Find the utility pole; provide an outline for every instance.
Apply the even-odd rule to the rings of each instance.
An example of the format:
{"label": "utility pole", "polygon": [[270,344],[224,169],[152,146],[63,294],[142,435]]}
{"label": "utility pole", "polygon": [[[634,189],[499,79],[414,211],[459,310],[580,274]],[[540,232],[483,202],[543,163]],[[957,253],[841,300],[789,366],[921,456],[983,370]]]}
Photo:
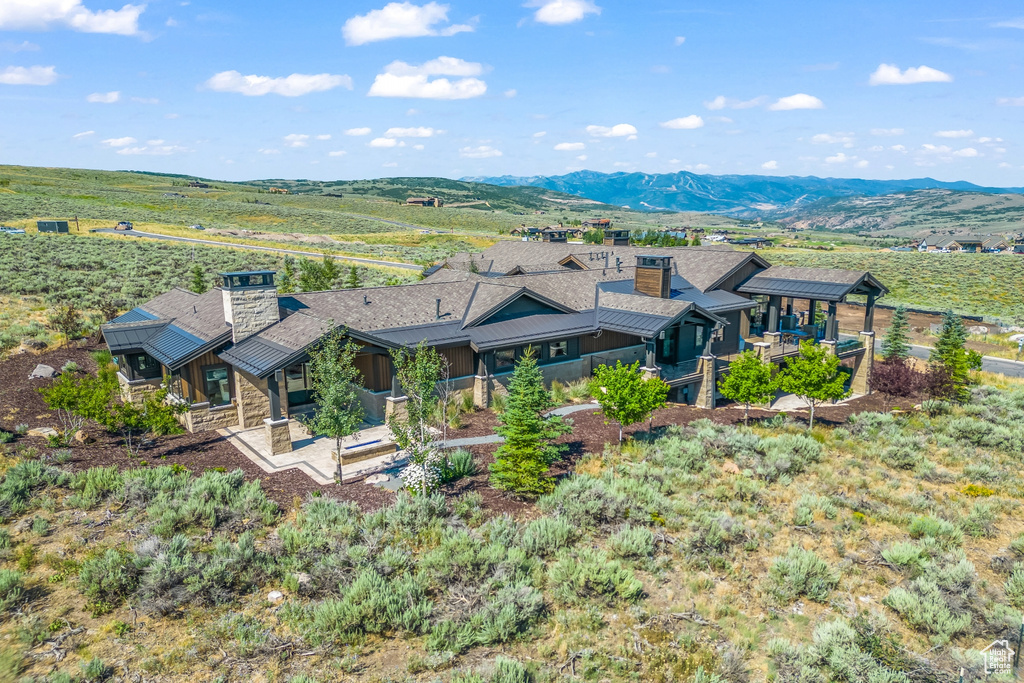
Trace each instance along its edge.
{"label": "utility pole", "polygon": [[76,232],[80,232],[79,220],[78,219],[77,215],[75,215],[74,220],[76,224]]}

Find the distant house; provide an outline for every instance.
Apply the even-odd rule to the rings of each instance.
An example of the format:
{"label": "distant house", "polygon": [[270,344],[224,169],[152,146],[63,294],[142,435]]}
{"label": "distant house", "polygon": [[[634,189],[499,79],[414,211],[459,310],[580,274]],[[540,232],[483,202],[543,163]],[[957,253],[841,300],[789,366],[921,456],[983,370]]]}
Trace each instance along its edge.
{"label": "distant house", "polygon": [[268,193],[281,194],[289,194],[289,189],[272,187],[268,189]]}
{"label": "distant house", "polygon": [[585,228],[607,229],[611,227],[612,223],[610,219],[589,219],[582,222],[582,227]]}
{"label": "distant house", "polygon": [[989,253],[1007,251],[1011,246],[1008,241],[999,236],[986,236],[966,234],[961,235],[933,234],[922,239],[917,246],[918,251],[941,251],[975,253],[987,252]]}
{"label": "distant house", "polygon": [[190,181],[188,184],[189,187],[196,188],[206,189],[211,188],[209,184],[197,181]]}
{"label": "distant house", "polygon": [[560,225],[550,226],[541,231],[541,241],[553,243],[565,243],[568,239],[568,231]]}
{"label": "distant house", "polygon": [[443,200],[437,197],[411,197],[406,200],[406,206],[418,206],[439,208],[443,206]]}
{"label": "distant house", "polygon": [[755,249],[760,249],[771,245],[773,243],[769,239],[761,237],[751,237],[745,238],[728,240],[728,243],[739,246],[746,246]]}
{"label": "distant house", "polygon": [[1024,256],[1024,243],[1019,244],[1014,244],[1012,254]]}
{"label": "distant house", "polygon": [[620,230],[605,229],[603,232],[603,237],[602,244],[606,246],[629,246],[630,240],[630,231],[619,229]]}
{"label": "distant house", "polygon": [[69,226],[67,221],[37,221],[37,230],[41,233],[69,233]]}

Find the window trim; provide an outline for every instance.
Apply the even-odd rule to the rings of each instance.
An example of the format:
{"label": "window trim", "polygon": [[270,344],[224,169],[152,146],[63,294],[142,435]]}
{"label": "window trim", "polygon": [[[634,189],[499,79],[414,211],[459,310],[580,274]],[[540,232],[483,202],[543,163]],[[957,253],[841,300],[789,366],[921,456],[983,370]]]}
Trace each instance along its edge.
{"label": "window trim", "polygon": [[[200,372],[202,380],[202,393],[206,403],[212,408],[230,405],[234,403],[236,394],[233,375],[230,364],[225,363],[205,365],[200,367]],[[209,387],[208,384],[207,371],[221,369],[226,369],[227,380],[228,384],[229,400],[225,403],[214,403],[211,398],[208,392]]]}

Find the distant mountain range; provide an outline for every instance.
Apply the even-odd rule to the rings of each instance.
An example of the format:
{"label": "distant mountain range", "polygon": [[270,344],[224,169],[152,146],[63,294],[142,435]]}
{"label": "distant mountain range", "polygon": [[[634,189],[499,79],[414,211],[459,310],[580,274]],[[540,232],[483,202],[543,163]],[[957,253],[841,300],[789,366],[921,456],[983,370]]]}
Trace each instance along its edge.
{"label": "distant mountain range", "polygon": [[645,211],[685,211],[718,213],[741,217],[770,216],[776,217],[800,210],[819,200],[841,197],[875,196],[929,189],[940,189],[997,194],[1024,193],[1024,188],[999,188],[979,186],[965,181],[945,182],[929,178],[901,180],[878,180],[787,176],[725,175],[704,175],[684,172],[662,174],[634,173],[603,173],[591,171],[579,171],[559,176],[531,176],[469,177],[462,180],[504,186],[532,186],[577,196],[604,203]]}

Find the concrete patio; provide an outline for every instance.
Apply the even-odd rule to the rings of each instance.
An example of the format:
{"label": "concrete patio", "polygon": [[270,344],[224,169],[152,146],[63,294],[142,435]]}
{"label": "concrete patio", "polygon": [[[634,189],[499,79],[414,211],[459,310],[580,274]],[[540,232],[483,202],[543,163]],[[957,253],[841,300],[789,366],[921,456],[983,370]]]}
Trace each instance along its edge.
{"label": "concrete patio", "polygon": [[[263,426],[246,429],[231,426],[217,431],[265,472],[274,473],[294,468],[298,469],[320,484],[330,484],[334,482],[337,465],[333,455],[335,440],[325,437],[315,437],[299,422],[292,420],[288,424],[292,445],[292,452],[274,455],[267,440],[266,430]],[[386,426],[370,426],[342,442],[343,455],[342,480],[347,481],[398,467],[405,462],[404,454],[396,451],[379,455],[373,454],[392,443],[390,431]]]}

